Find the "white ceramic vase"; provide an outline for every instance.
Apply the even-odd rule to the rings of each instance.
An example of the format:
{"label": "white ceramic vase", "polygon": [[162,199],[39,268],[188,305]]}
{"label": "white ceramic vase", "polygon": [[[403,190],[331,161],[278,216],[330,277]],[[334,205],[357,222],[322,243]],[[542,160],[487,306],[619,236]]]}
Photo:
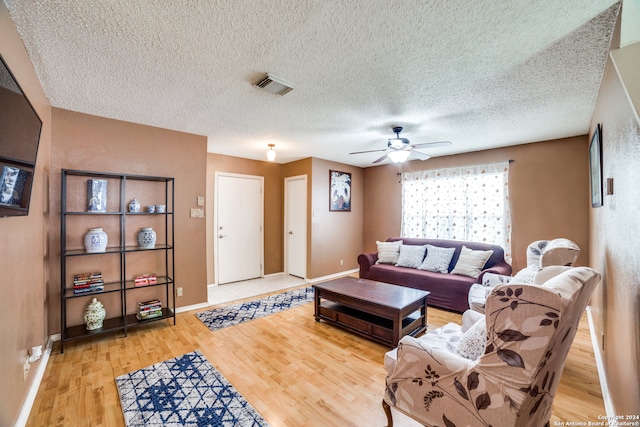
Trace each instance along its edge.
{"label": "white ceramic vase", "polygon": [[93,298],[92,302],[88,304],[85,310],[84,318],[86,325],[87,330],[95,330],[103,327],[103,323],[106,316],[106,311],[101,303],[95,298]]}
{"label": "white ceramic vase", "polygon": [[140,212],[140,205],[139,201],[135,198],[129,203],[129,212],[133,212],[134,213]]}
{"label": "white ceramic vase", "polygon": [[92,228],[84,235],[84,244],[86,252],[93,253],[105,252],[107,245],[108,241],[108,237],[102,228]]}
{"label": "white ceramic vase", "polygon": [[147,227],[140,230],[137,235],[138,244],[140,248],[151,249],[155,248],[156,238],[156,233],[151,227]]}

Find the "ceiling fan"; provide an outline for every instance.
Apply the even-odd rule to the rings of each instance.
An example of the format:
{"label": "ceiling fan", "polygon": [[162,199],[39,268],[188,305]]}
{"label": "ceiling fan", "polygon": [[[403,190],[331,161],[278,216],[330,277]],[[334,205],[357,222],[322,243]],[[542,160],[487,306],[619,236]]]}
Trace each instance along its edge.
{"label": "ceiling fan", "polygon": [[396,138],[392,138],[388,139],[387,148],[385,149],[363,151],[348,153],[351,154],[360,154],[374,152],[386,152],[383,156],[375,160],[373,163],[380,163],[388,157],[395,163],[401,163],[408,159],[409,155],[421,160],[427,160],[432,156],[416,150],[421,148],[451,145],[450,141],[431,142],[416,144],[411,144],[408,139],[399,137],[404,127],[398,126],[394,126],[391,130],[396,134]]}

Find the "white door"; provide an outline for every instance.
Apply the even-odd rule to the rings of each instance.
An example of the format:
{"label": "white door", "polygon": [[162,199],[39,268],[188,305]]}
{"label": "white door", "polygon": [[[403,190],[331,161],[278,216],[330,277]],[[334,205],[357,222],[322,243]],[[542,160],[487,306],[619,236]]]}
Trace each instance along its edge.
{"label": "white door", "polygon": [[304,278],[306,277],[307,235],[307,179],[305,175],[285,179],[285,213],[286,217],[285,222],[285,235],[286,259],[287,263],[286,270],[288,274]]}
{"label": "white door", "polygon": [[216,174],[216,211],[215,216],[216,266],[217,283],[221,284],[262,277],[263,231],[263,198],[262,194],[263,178],[254,176],[226,174]]}

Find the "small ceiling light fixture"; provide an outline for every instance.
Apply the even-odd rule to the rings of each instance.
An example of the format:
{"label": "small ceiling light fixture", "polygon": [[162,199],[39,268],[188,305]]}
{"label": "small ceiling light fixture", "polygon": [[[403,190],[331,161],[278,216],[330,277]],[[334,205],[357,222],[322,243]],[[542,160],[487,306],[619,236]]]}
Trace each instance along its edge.
{"label": "small ceiling light fixture", "polygon": [[406,150],[398,150],[396,151],[392,151],[388,153],[388,157],[395,163],[401,163],[405,161],[406,161],[410,154],[410,151]]}
{"label": "small ceiling light fixture", "polygon": [[268,143],[269,149],[266,154],[267,160],[272,162],[275,161],[276,155],[276,151],[274,150],[275,144],[269,144]]}
{"label": "small ceiling light fixture", "polygon": [[295,85],[283,79],[278,77],[271,74],[267,74],[262,80],[254,85],[265,90],[271,93],[281,96],[291,91],[295,86]]}

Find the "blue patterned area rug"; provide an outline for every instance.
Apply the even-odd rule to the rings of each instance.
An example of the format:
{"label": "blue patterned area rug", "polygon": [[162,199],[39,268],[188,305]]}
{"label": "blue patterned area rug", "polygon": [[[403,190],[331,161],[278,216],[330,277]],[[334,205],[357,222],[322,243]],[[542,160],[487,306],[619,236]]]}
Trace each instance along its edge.
{"label": "blue patterned area rug", "polygon": [[130,427],[145,426],[203,426],[248,427],[268,427],[269,425],[259,414],[209,362],[198,350],[115,378],[120,398],[126,426]]}
{"label": "blue patterned area rug", "polygon": [[212,331],[213,331],[272,314],[308,303],[313,301],[314,295],[313,287],[306,287],[306,288],[294,290],[268,296],[264,298],[226,306],[194,314]]}

